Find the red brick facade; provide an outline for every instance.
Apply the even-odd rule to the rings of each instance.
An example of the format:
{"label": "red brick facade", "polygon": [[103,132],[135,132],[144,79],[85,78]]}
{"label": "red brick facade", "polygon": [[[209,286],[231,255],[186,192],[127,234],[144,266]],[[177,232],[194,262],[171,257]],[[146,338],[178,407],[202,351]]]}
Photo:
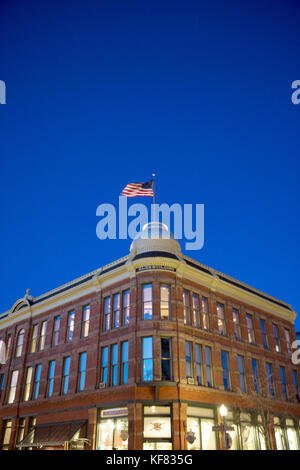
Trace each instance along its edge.
{"label": "red brick facade", "polygon": [[[96,449],[99,430],[99,412],[104,409],[128,407],[128,449],[143,449],[143,410],[145,405],[170,405],[172,433],[170,439],[174,450],[187,449],[187,418],[189,407],[208,406],[215,413],[216,422],[220,419],[217,408],[223,403],[234,412],[256,414],[269,409],[272,418],[269,424],[270,447],[276,449],[273,422],[273,417],[293,420],[299,437],[300,407],[291,370],[295,370],[300,378],[299,366],[292,364],[286,342],[284,329],[289,329],[291,342],[295,341],[295,331],[292,323],[287,317],[276,315],[221,291],[217,288],[210,288],[174,269],[150,269],[142,273],[129,268],[115,268],[112,264],[111,275],[101,285],[94,279],[89,293],[73,294],[75,288],[70,287],[70,295],[60,300],[59,293],[53,295],[56,305],[47,307],[40,314],[33,303],[0,318],[0,336],[5,342],[10,334],[12,340],[7,361],[0,369],[0,375],[4,374],[4,383],[0,398],[0,441],[2,448],[15,449],[20,437],[19,430],[20,419],[25,419],[23,437],[29,432],[29,420],[35,417],[36,425],[86,420],[85,436],[89,441],[89,448]],[[130,323],[104,332],[103,299],[130,288]],[[210,326],[209,330],[184,324],[183,289],[191,293],[196,293],[208,299]],[[203,385],[187,384],[185,341],[202,346]],[[253,358],[258,360],[260,383],[263,389],[267,380],[265,362],[272,364],[274,379],[275,397],[257,395],[255,390],[252,363]],[[38,398],[24,401],[24,391],[27,368],[31,366],[33,373],[37,364],[42,364]],[[153,381],[143,382],[143,364],[142,337],[153,337]],[[171,338],[171,381],[162,381],[161,375],[162,369],[161,338]],[[30,352],[33,326],[47,320],[46,340],[43,351]],[[160,314],[160,284],[168,284],[171,289],[171,320],[162,320]],[[142,316],[142,284],[152,284],[153,318],[144,320]],[[108,383],[105,388],[100,388],[101,350],[108,345]],[[128,379],[126,384],[121,384],[121,343],[128,340]],[[111,385],[111,348],[112,344],[118,344],[118,383],[115,387]],[[210,346],[212,355],[213,387],[205,386],[207,382],[204,351],[205,346]],[[221,349],[229,353],[230,391],[224,390]],[[85,385],[83,391],[78,391],[79,354],[86,351]],[[63,361],[66,356],[71,357],[68,393],[62,396]],[[216,302],[222,303],[225,309],[226,335],[220,336],[218,328]],[[81,339],[81,324],[84,305],[90,305],[89,332],[87,337]],[[68,312],[75,310],[75,321],[72,343],[65,343]],[[55,360],[54,388],[51,398],[46,396],[49,364],[50,360]],[[238,355],[242,355],[244,359],[246,386],[246,393],[241,393]],[[13,402],[8,404],[12,372],[19,370],[16,392]],[[241,339],[235,340],[232,307],[239,311]],[[252,315],[255,338],[255,344],[249,344],[246,317],[246,313]],[[22,328],[25,332],[21,357],[15,358],[17,335]],[[54,318],[60,316],[59,340],[57,346],[52,346]],[[265,319],[268,349],[263,348],[260,319]],[[278,326],[281,352],[276,352],[273,328],[273,322]],[[286,377],[287,401],[283,394],[280,366],[284,367]],[[4,431],[8,422],[11,427],[9,442],[5,442]],[[196,360],[193,352],[192,366],[196,377]],[[223,446],[221,436],[217,437],[217,448]],[[154,257],[151,262],[158,264],[162,261]],[[29,394],[32,398],[33,377]],[[121,273],[119,277],[115,274],[119,269]]]}

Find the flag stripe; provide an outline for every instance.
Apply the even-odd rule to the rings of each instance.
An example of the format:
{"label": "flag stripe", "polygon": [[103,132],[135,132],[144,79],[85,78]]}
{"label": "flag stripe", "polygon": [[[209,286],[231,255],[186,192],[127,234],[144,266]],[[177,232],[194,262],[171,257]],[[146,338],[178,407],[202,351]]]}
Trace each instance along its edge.
{"label": "flag stripe", "polygon": [[149,197],[153,197],[154,195],[152,185],[153,185],[153,181],[149,181],[151,182],[141,183],[130,183],[126,185],[121,194],[122,196],[129,197],[142,197],[144,196]]}

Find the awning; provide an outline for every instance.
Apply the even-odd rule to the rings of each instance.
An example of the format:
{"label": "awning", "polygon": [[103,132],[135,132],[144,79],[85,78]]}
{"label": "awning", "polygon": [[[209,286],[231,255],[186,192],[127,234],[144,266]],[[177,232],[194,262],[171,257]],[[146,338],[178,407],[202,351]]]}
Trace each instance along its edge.
{"label": "awning", "polygon": [[78,420],[69,422],[59,423],[43,424],[37,425],[31,429],[24,439],[17,444],[17,447],[49,447],[64,446],[66,442],[70,442],[76,433],[86,424],[87,420]]}

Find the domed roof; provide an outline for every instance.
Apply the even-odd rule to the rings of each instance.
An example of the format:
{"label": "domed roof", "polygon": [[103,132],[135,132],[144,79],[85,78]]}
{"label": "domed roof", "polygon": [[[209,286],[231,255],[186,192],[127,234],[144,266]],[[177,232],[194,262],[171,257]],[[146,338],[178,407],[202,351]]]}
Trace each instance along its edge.
{"label": "domed roof", "polygon": [[169,252],[175,254],[181,254],[180,244],[174,239],[174,235],[171,233],[166,225],[160,222],[151,222],[144,225],[141,231],[131,244],[130,251],[133,254],[139,254],[145,252],[154,251],[158,251]]}

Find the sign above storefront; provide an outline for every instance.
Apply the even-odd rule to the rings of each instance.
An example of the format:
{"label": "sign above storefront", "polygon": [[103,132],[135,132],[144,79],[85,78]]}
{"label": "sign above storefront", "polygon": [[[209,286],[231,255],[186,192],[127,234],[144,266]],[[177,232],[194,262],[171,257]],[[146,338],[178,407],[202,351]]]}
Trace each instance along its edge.
{"label": "sign above storefront", "polygon": [[128,412],[127,408],[116,408],[114,409],[110,409],[102,410],[101,413],[101,417],[104,418],[112,417],[123,416],[128,414]]}

